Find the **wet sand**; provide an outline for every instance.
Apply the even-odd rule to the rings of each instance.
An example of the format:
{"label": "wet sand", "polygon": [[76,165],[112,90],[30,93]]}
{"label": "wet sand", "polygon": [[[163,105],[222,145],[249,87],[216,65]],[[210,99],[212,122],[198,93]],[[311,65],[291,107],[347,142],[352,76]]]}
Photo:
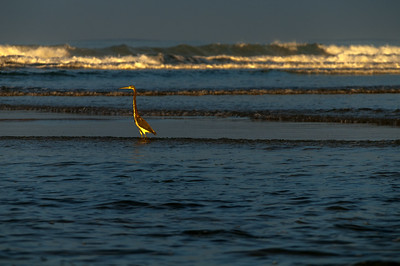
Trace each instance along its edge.
{"label": "wet sand", "polygon": [[[311,123],[253,121],[246,118],[183,117],[151,117],[146,119],[157,132],[157,137],[149,134],[148,137],[167,138],[205,138],[254,139],[276,139],[299,140],[396,140],[400,138],[400,127],[380,126],[368,124]],[[0,136],[81,136],[140,137],[139,133],[131,117],[82,115],[39,112],[13,111],[0,111]]]}

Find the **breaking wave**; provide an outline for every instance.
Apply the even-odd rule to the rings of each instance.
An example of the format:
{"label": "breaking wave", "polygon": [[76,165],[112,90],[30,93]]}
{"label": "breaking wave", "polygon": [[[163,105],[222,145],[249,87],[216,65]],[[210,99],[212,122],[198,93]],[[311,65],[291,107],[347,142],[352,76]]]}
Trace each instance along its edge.
{"label": "breaking wave", "polygon": [[212,44],[200,46],[182,45],[167,47],[135,47],[124,45],[113,46],[102,48],[81,48],[68,45],[43,46],[35,45],[0,45],[0,69],[28,67],[39,68],[67,68],[121,70],[162,69],[268,69],[310,74],[383,74],[387,73],[400,74],[400,46],[394,46],[353,45],[347,46],[313,44],[279,43],[271,44]]}

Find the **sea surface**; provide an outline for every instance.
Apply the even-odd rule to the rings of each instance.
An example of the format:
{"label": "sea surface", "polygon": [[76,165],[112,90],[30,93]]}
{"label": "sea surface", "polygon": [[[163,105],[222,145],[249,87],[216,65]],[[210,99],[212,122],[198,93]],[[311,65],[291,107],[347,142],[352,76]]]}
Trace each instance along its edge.
{"label": "sea surface", "polygon": [[[24,45],[0,44],[0,265],[357,265],[399,265],[400,261],[400,49],[399,43],[339,43],[201,44],[129,40]],[[158,133],[142,140],[132,118],[132,92],[118,89],[133,84],[138,90],[137,105],[140,114]]]}

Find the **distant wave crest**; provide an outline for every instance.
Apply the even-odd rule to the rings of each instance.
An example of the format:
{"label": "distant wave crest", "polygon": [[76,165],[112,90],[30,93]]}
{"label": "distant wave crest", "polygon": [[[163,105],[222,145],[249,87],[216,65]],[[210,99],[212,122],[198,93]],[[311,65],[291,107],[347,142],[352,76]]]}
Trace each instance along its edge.
{"label": "distant wave crest", "polygon": [[122,70],[159,69],[262,69],[288,71],[297,73],[314,74],[322,73],[329,74],[377,74],[389,73],[400,74],[400,46],[392,46],[355,45],[347,46],[311,44],[281,43],[271,44],[212,44],[200,46],[182,45],[167,47],[133,47],[125,45],[120,45],[101,48],[81,48],[68,45],[43,46],[35,45],[0,45],[0,69],[28,67],[39,68],[73,68]]}

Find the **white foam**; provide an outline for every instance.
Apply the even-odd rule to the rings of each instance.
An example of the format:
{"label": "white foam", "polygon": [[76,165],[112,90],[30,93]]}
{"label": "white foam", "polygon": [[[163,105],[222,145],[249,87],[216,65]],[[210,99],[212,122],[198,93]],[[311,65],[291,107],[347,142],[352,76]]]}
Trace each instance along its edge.
{"label": "white foam", "polygon": [[[82,56],[74,55],[75,48],[67,45],[61,46],[22,46],[0,45],[0,67],[19,67],[23,66],[36,67],[107,69],[127,69],[131,70],[138,69],[242,69],[240,68],[286,70],[313,73],[352,73],[356,72],[361,74],[382,73],[395,73],[400,74],[400,46],[375,46],[363,45],[339,46],[335,45],[319,46],[327,52],[327,55],[303,54],[297,54],[284,56],[280,55],[238,56],[233,55],[193,56],[191,60],[182,55],[174,55],[174,60],[165,59],[162,54],[156,55],[143,54],[120,56]],[[294,44],[282,44],[294,51],[298,46]]]}
{"label": "white foam", "polygon": [[67,45],[63,46],[18,46],[4,45],[0,45],[0,56],[21,56],[26,57],[49,58],[61,58],[69,56],[69,52],[68,49],[72,47]]}

